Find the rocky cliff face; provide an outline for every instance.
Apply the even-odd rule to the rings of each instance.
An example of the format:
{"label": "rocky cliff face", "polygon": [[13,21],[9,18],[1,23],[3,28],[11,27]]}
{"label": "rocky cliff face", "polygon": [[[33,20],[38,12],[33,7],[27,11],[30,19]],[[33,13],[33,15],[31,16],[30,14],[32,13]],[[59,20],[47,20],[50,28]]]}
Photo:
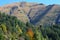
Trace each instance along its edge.
{"label": "rocky cliff face", "polygon": [[4,12],[9,15],[15,16],[22,21],[26,23],[26,22],[30,22],[35,25],[41,25],[39,24],[46,25],[51,25],[57,23],[55,24],[60,24],[60,5],[52,4],[54,5],[49,5],[47,6],[41,3],[40,4],[36,3],[32,3],[23,2],[19,3],[16,3],[10,4],[0,7],[0,11],[3,12]]}

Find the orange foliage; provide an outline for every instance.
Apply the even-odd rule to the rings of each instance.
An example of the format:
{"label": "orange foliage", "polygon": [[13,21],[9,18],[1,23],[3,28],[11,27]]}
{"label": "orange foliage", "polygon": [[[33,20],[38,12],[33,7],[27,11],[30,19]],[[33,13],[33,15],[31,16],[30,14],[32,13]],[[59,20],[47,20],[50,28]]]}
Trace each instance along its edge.
{"label": "orange foliage", "polygon": [[31,38],[35,35],[34,34],[31,28],[29,28],[27,32],[27,33]]}

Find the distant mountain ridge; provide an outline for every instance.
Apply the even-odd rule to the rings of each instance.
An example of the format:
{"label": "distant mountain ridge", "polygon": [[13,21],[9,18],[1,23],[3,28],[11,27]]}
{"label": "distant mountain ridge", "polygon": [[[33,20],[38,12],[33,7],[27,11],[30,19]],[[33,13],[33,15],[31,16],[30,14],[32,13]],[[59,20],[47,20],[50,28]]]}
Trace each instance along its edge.
{"label": "distant mountain ridge", "polygon": [[60,24],[60,5],[55,4],[46,6],[47,5],[45,5],[41,3],[40,4],[36,3],[31,3],[23,2],[19,2],[21,3],[17,3],[9,4],[5,6],[0,7],[0,11],[3,12],[4,12],[9,15],[15,16],[19,19],[25,23],[28,22],[30,22],[35,25],[41,25],[39,24],[46,25],[59,24]]}

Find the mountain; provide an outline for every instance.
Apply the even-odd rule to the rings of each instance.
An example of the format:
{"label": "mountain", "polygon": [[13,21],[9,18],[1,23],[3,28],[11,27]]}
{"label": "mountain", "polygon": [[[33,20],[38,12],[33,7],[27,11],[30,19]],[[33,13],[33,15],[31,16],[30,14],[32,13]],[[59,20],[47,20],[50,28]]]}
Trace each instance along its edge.
{"label": "mountain", "polygon": [[8,4],[4,6],[2,6],[0,7],[0,11],[3,12],[7,13],[9,15],[15,16],[23,22],[25,22],[23,23],[29,22],[35,25],[49,25],[56,24],[60,24],[60,5],[55,4],[46,6],[45,4],[39,3],[31,3],[23,2],[19,2],[21,3],[16,3]]}

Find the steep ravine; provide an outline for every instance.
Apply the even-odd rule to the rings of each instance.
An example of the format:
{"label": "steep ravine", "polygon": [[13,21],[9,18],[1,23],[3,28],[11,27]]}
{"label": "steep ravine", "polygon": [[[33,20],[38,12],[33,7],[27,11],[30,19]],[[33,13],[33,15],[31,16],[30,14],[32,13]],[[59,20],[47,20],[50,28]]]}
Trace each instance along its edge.
{"label": "steep ravine", "polygon": [[[35,19],[30,19],[30,17],[28,16],[30,20],[30,21],[32,24],[35,24],[40,21],[44,17],[44,15],[46,15],[49,12],[49,10],[51,10],[54,5],[47,6],[46,9],[41,14],[39,9],[36,13],[39,14],[38,16],[34,16],[33,18]],[[30,10],[28,15],[30,14],[31,10]],[[40,14],[39,13],[40,13]]]}

